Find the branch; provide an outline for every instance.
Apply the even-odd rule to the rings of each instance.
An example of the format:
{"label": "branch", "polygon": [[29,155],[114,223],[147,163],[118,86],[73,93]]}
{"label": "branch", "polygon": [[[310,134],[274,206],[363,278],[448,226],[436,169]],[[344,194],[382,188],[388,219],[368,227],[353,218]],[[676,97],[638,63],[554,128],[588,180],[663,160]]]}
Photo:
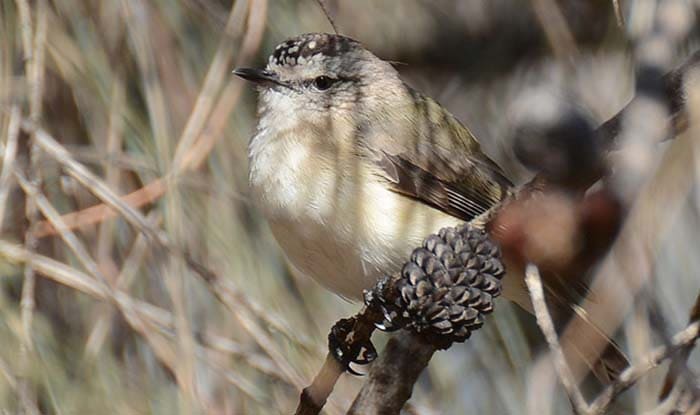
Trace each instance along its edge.
{"label": "branch", "polygon": [[315,415],[319,414],[325,404],[337,381],[344,371],[344,369],[337,359],[328,353],[321,369],[313,380],[311,385],[303,389],[300,398],[299,404],[294,415]]}
{"label": "branch", "polygon": [[[346,344],[350,346],[341,352],[347,357],[357,356],[362,346],[370,343],[370,338],[375,328],[374,323],[382,319],[379,310],[365,306],[359,313],[350,319],[343,319],[336,323],[329,335],[329,350],[333,350]],[[295,415],[316,415],[320,413],[340,376],[345,372],[347,366],[339,361],[339,358],[335,356],[329,351],[322,367],[309,386],[303,389]],[[350,328],[348,330],[339,327]]]}
{"label": "branch", "polygon": [[546,339],[550,350],[553,355],[553,361],[558,375],[572,403],[575,414],[587,414],[589,409],[587,404],[567,363],[556,333],[553,321],[545,303],[543,287],[538,268],[533,264],[527,264],[525,280],[533,305],[537,322]]}
{"label": "branch", "polygon": [[672,338],[669,346],[662,346],[655,349],[650,352],[638,363],[627,368],[614,383],[607,387],[605,391],[594,401],[590,408],[590,414],[602,414],[606,412],[609,406],[617,396],[635,383],[652,369],[656,367],[662,362],[677,352],[694,344],[700,336],[700,322],[694,322],[678,333]]}
{"label": "branch", "polygon": [[[199,168],[222,135],[240,95],[242,84],[236,80],[225,81],[226,68],[235,49],[230,45],[241,37],[239,54],[236,61],[237,65],[247,61],[255,54],[262,40],[267,6],[267,1],[259,0],[249,6],[250,1],[235,2],[230,12],[224,32],[204,80],[201,90],[179,140],[170,174],[156,179],[127,195],[121,197],[121,202],[135,209],[157,200],[167,192],[169,181],[185,172]],[[62,219],[70,229],[99,223],[105,220],[118,216],[119,212],[115,212],[108,203],[103,203],[78,211],[65,214]],[[53,235],[57,232],[48,221],[38,222],[34,235],[37,239]],[[214,106],[211,97],[218,95],[219,99]],[[248,25],[243,24],[248,15]]]}
{"label": "branch", "polygon": [[[674,357],[669,368],[662,387],[659,397],[659,401],[666,399],[669,395],[675,384],[678,376],[687,366],[687,362],[694,346],[695,346],[695,341],[693,341],[682,347]],[[691,324],[700,321],[700,294],[698,294],[696,301],[691,310],[688,324]]]}
{"label": "branch", "polygon": [[[403,342],[415,341],[415,335],[401,333],[391,342],[392,348],[387,348],[370,370],[368,379],[354,402],[352,411],[372,411],[381,408],[398,411],[410,396],[410,390],[418,374],[425,367],[436,348],[428,343],[415,344],[416,350],[410,350]],[[297,414],[318,414],[339,376],[342,369],[333,358],[327,357],[321,370],[310,387],[306,388],[302,394]],[[691,58],[686,64],[664,77],[665,91],[670,92],[666,99],[672,103],[671,110],[674,120],[683,118],[685,113],[685,104],[682,87],[685,74],[700,63],[700,52]],[[559,353],[558,372],[562,381],[566,385],[576,409],[581,413],[588,413],[588,406],[578,390],[562,353],[551,322],[549,316],[549,325],[545,324],[549,341]],[[586,188],[601,177],[606,172],[596,164],[597,160],[587,159],[587,166],[581,166],[579,161],[574,172],[564,172],[563,181],[555,181],[554,187],[568,184],[573,188]],[[518,209],[517,203],[533,194],[532,190],[542,190],[551,187],[549,177],[541,174],[521,188],[516,197],[505,202],[491,213],[491,226],[497,228],[499,214],[513,208]],[[614,147],[623,116],[631,104],[586,137],[593,135],[605,151]],[[394,388],[389,387],[386,381],[397,371],[406,370]],[[574,142],[569,141],[564,144],[563,151],[568,151],[567,146],[575,148],[574,156],[580,155],[580,141]],[[570,180],[572,174],[582,174],[582,168],[588,168],[585,172],[585,181]],[[601,256],[606,250],[597,249],[593,258],[588,258],[588,265]],[[680,133],[688,124],[677,122],[673,124],[676,128],[675,133]],[[609,232],[603,236],[609,239],[614,238],[616,232]],[[540,303],[539,309],[540,321],[544,318]],[[600,204],[593,200],[594,208],[600,208]],[[425,357],[425,361],[421,360],[416,361],[415,356]],[[405,353],[395,356],[390,356],[397,353]]]}
{"label": "branch", "polygon": [[217,274],[195,260],[187,253],[172,244],[168,237],[162,230],[154,228],[140,211],[132,208],[113,192],[105,182],[83,165],[77,162],[63,146],[43,129],[38,128],[33,124],[26,121],[22,123],[22,128],[33,134],[37,146],[62,165],[66,172],[74,178],[104,203],[122,215],[126,221],[146,236],[149,241],[154,242],[172,255],[182,258],[185,262],[198,276],[204,280],[211,293],[229,309],[242,326],[258,344],[276,363],[289,382],[299,387],[303,384],[303,379],[296,369],[291,366],[258,322],[257,317],[267,322],[274,322],[264,314],[255,314],[255,308],[247,301],[232,287],[230,281],[225,281]]}
{"label": "branch", "polygon": [[332,28],[335,34],[340,34],[334,20],[329,12],[324,0],[317,0],[317,2],[321,8],[324,14]]}
{"label": "branch", "polygon": [[[176,360],[172,345],[174,341],[174,317],[169,311],[154,305],[132,297],[128,293],[118,289],[111,290],[93,277],[56,260],[30,251],[19,245],[0,240],[0,257],[12,262],[29,264],[44,277],[101,301],[109,302],[115,306],[132,329],[147,341],[160,361],[173,372]],[[232,347],[235,343],[228,339],[205,332],[201,348],[209,350],[219,350],[239,356],[251,367],[260,372],[294,386],[280,371],[279,367],[272,361],[260,356],[253,356]],[[262,401],[263,392],[258,392],[257,387],[225,369],[220,369],[206,354],[201,357],[210,367],[217,370],[226,380],[256,401]]]}
{"label": "branch", "polygon": [[[579,213],[580,226],[571,237],[571,241],[584,241],[585,245],[572,260],[557,264],[556,273],[573,278],[590,271],[592,265],[603,261],[596,271],[596,276],[605,274],[603,278],[594,278],[588,295],[581,304],[587,316],[607,335],[615,332],[635,295],[651,276],[651,257],[655,244],[680,208],[693,179],[687,177],[687,167],[692,161],[689,139],[683,139],[669,148],[653,178],[643,185],[652,172],[645,160],[654,160],[657,151],[653,146],[663,139],[674,138],[688,128],[689,111],[687,102],[693,89],[684,84],[696,85],[689,75],[700,66],[700,52],[695,52],[683,65],[663,76],[660,68],[641,65],[645,72],[638,77],[639,90],[636,97],[621,111],[594,131],[594,140],[581,140],[581,131],[564,128],[547,130],[560,133],[554,137],[535,133],[535,144],[525,148],[524,154],[539,167],[536,178],[524,186],[514,199],[499,209],[489,228],[496,230],[507,225],[509,220],[516,223],[505,235],[515,242],[500,240],[505,253],[511,248],[519,255],[514,258],[537,264],[543,272],[552,270],[529,254],[535,247],[547,246],[547,238],[531,219],[538,216],[523,217],[522,202],[562,186],[570,195],[572,190],[584,191],[603,177],[603,195],[614,220],[608,223],[602,222],[586,229],[586,216],[580,211],[591,197],[590,193],[574,211]],[[622,152],[620,158],[627,163],[615,163],[615,177],[609,178],[609,168],[589,168],[597,166],[585,163],[590,145],[603,159],[614,148],[631,146],[630,152]],[[560,339],[562,344],[575,343],[587,323],[576,318],[570,322]],[[603,336],[587,340],[587,353],[599,355],[607,345]],[[657,124],[665,125],[664,114],[668,116],[669,130],[648,127],[651,111]],[[548,169],[547,160],[563,160],[560,170]],[[600,206],[593,206],[602,220],[608,213],[600,215]],[[664,201],[663,215],[658,209],[659,201]],[[590,249],[589,242],[597,239],[594,250]],[[642,121],[642,128],[633,128]],[[644,153],[639,159],[640,147]]]}
{"label": "branch", "polygon": [[411,397],[413,386],[437,349],[420,336],[410,332],[402,331],[390,339],[385,349],[377,361],[373,364],[367,379],[348,412],[348,415],[377,414],[399,414],[406,401]]}
{"label": "branch", "polygon": [[700,322],[695,321],[673,337],[668,346],[661,346],[651,351],[638,363],[629,367],[621,373],[619,377],[600,394],[589,407],[578,388],[565,359],[550,316],[545,303],[541,281],[536,266],[530,264],[527,268],[526,280],[535,310],[537,321],[547,340],[550,350],[554,356],[554,364],[560,379],[570,398],[575,413],[596,415],[605,413],[617,396],[633,385],[642,377],[665,360],[674,355],[679,355],[690,350],[700,336]]}
{"label": "branch", "polygon": [[359,314],[350,319],[342,319],[334,325],[329,336],[330,355],[311,386],[303,389],[296,415],[314,415],[319,413],[339,376],[345,369],[351,372],[350,363],[366,364],[376,359],[376,351],[369,338],[376,327],[385,331],[403,330],[384,352],[382,358],[371,367],[369,377],[353,404],[354,413],[398,413],[410,396],[413,384],[436,350],[449,348],[453,342],[465,342],[473,331],[482,327],[484,315],[493,312],[495,298],[501,294],[501,278],[506,274],[498,247],[483,229],[466,224],[453,228],[444,228],[426,238],[421,246],[414,250],[399,272],[380,279],[372,290],[365,291],[365,306]]}
{"label": "branch", "polygon": [[7,198],[12,186],[12,170],[14,169],[17,152],[20,127],[21,114],[18,106],[14,106],[10,109],[8,130],[6,144],[4,145],[2,161],[2,169],[0,169],[0,233],[2,233]]}

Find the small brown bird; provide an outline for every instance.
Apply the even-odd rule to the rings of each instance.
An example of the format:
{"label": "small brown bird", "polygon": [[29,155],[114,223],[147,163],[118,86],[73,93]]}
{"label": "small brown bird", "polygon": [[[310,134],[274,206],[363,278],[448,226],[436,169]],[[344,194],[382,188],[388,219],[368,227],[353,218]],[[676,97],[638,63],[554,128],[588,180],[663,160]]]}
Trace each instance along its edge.
{"label": "small brown bird", "polygon": [[[455,226],[467,221],[480,226],[490,211],[510,194],[513,185],[496,163],[484,154],[472,133],[438,103],[407,86],[392,65],[380,59],[354,40],[339,35],[312,33],[292,38],[277,46],[265,69],[235,69],[235,74],[256,84],[259,90],[259,121],[256,132],[249,145],[249,180],[254,199],[268,221],[273,233],[295,270],[316,280],[344,298],[356,300],[382,276],[396,271],[426,236],[448,226]],[[532,308],[522,275],[511,273],[505,277],[503,295],[528,311]],[[587,355],[585,347],[566,345],[568,358],[581,358],[593,368],[599,356]],[[576,300],[568,291],[553,293],[565,304],[574,305]],[[603,335],[590,324],[591,330],[583,338]]]}

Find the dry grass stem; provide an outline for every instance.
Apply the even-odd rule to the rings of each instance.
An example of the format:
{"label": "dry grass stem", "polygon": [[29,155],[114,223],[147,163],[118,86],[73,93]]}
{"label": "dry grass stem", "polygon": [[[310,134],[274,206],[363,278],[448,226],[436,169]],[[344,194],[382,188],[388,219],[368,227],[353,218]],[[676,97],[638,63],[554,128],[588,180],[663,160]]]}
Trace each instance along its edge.
{"label": "dry grass stem", "polygon": [[34,43],[30,54],[31,58],[27,63],[27,75],[30,84],[29,87],[29,113],[30,119],[34,122],[38,122],[41,116],[42,110],[43,95],[45,71],[45,62],[46,42],[48,19],[48,6],[46,0],[38,0],[36,3],[36,30],[33,37]]}
{"label": "dry grass stem", "polygon": [[339,34],[341,34],[340,33],[337,27],[333,18],[332,17],[324,0],[317,0],[318,5],[319,5],[332,28],[334,32],[334,33]]}
{"label": "dry grass stem", "polygon": [[[78,291],[102,301],[107,301],[118,308],[132,328],[147,340],[160,360],[175,373],[177,359],[173,344],[176,340],[174,333],[175,318],[169,311],[132,298],[124,292],[119,290],[109,290],[103,285],[96,282],[92,277],[64,264],[47,257],[30,252],[19,245],[10,243],[0,240],[0,255],[10,261],[30,264],[36,271],[60,284],[68,286]],[[206,336],[218,344],[235,344],[229,340],[212,335]],[[261,360],[268,363],[260,365],[261,359],[257,357],[251,367],[262,367],[269,372],[269,361]],[[258,392],[251,392],[251,396],[257,400],[263,395]],[[237,355],[247,361],[248,354],[239,351]],[[231,381],[235,376],[228,374],[227,381]],[[243,392],[250,392],[251,388],[245,388]],[[236,348],[229,346],[229,350]],[[166,337],[163,333],[169,333]]]}
{"label": "dry grass stem", "polygon": [[5,210],[8,196],[12,186],[13,177],[12,172],[14,168],[18,144],[19,129],[21,118],[19,107],[13,106],[10,111],[7,138],[3,150],[3,155],[2,168],[0,171],[0,234],[2,231],[5,215]]}
{"label": "dry grass stem", "polygon": [[[648,96],[631,107],[627,116],[626,128],[621,132],[624,162],[618,164],[615,182],[622,198],[631,204],[630,211],[615,243],[598,268],[590,286],[590,295],[596,299],[593,303],[584,304],[583,311],[592,321],[599,322],[600,329],[605,333],[614,333],[626,316],[634,300],[645,286],[651,283],[657,253],[667,239],[672,226],[682,216],[685,203],[694,184],[694,178],[687,173],[689,167],[694,165],[694,144],[692,125],[690,132],[680,135],[666,150],[656,167],[649,158],[658,153],[654,143],[665,135],[662,125],[647,125],[648,120],[661,120],[665,118],[664,107],[658,103],[654,104]],[[574,322],[566,328],[561,337],[560,341],[575,341],[579,326]],[[603,350],[604,345],[592,339],[588,344],[592,349]],[[605,304],[605,307],[595,306],[591,304]],[[625,148],[638,157],[626,153]]]}
{"label": "dry grass stem", "polygon": [[303,378],[293,366],[288,363],[288,361],[276,346],[275,342],[257,322],[255,316],[247,308],[239,307],[242,303],[235,298],[240,297],[224,282],[217,278],[213,281],[209,281],[208,286],[212,292],[232,313],[241,326],[245,329],[262,349],[269,355],[279,368],[285,379],[296,387],[301,390],[304,386],[305,382]]}
{"label": "dry grass stem", "polygon": [[606,388],[604,392],[600,394],[592,404],[590,408],[590,413],[595,414],[601,414],[606,413],[612,401],[622,392],[634,384],[651,370],[656,367],[663,361],[685,347],[694,343],[700,336],[700,322],[695,322],[680,332],[673,336],[670,342],[670,346],[662,346],[655,349],[650,352],[639,362],[635,363],[620,374],[619,378],[612,384]]}
{"label": "dry grass stem", "polygon": [[[257,122],[255,89],[230,73],[236,67],[262,67],[277,43],[294,34],[338,28],[393,65],[407,84],[435,98],[476,134],[483,149],[516,185],[529,182],[531,175],[511,154],[519,131],[509,104],[526,90],[551,90],[596,119],[606,119],[635,94],[629,106],[593,132],[604,149],[616,148],[589,180],[603,179],[580,200],[576,195],[547,198],[521,217],[524,239],[513,238],[518,264],[534,263],[527,276],[543,337],[520,309],[506,306],[512,283],[518,284],[519,302],[529,302],[524,280],[509,278],[492,318],[464,344],[439,353],[407,332],[375,337],[380,355],[363,377],[342,376],[343,369],[331,356],[307,393],[327,402],[323,408],[307,406],[308,413],[434,413],[545,413],[643,412],[654,414],[700,412],[697,384],[698,292],[698,217],[700,166],[698,81],[686,73],[700,65],[700,53],[687,57],[698,40],[692,1],[584,2],[573,0],[532,0],[525,10],[517,0],[486,2],[395,2],[314,0],[304,3],[261,0],[144,2],[136,0],[9,0],[0,5],[0,349],[0,413],[247,414],[291,413],[328,351],[325,333],[333,322],[360,309],[291,272],[247,186],[248,144]],[[604,347],[587,338],[585,363],[568,349],[582,341],[577,324],[560,328],[560,301],[575,298],[584,316],[634,354],[634,364],[609,386],[580,381],[589,374],[589,355]],[[595,279],[587,292],[574,273],[550,270],[572,264]],[[581,228],[600,218],[607,219],[601,239]],[[560,283],[572,288],[572,298],[547,295]],[[658,82],[657,76],[682,61],[686,63]],[[532,356],[546,339],[552,351]],[[652,368],[671,361],[668,372]]]}
{"label": "dry grass stem", "polygon": [[[112,285],[115,290],[122,290],[128,292],[130,286],[149,251],[146,237],[143,233],[138,233],[136,238],[128,255],[124,261],[121,269],[118,275],[113,281]],[[112,309],[106,306],[96,320],[86,343],[85,351],[88,355],[97,356],[110,330],[112,313]],[[152,214],[147,218],[156,225],[156,214]]]}
{"label": "dry grass stem", "polygon": [[624,28],[625,24],[625,20],[624,15],[621,8],[620,1],[621,0],[612,0],[614,10],[617,23],[620,28]]}
{"label": "dry grass stem", "polygon": [[589,408],[581,392],[578,388],[576,379],[568,365],[561,346],[550,314],[544,299],[544,293],[540,276],[539,271],[536,266],[532,264],[527,264],[525,279],[533,306],[538,324],[545,337],[551,353],[554,365],[560,380],[566,391],[572,403],[574,412],[578,414],[588,414]]}
{"label": "dry grass stem", "polygon": [[28,122],[23,122],[23,128],[28,132],[34,134],[37,145],[48,155],[60,163],[67,172],[93,194],[117,212],[128,222],[155,241],[168,247],[167,238],[163,233],[151,227],[144,215],[126,203],[101,179],[84,166],[76,161],[72,156],[61,144],[45,131]]}
{"label": "dry grass stem", "polygon": [[580,55],[578,48],[566,21],[557,3],[552,0],[531,0],[532,5],[541,27],[547,38],[548,42],[554,53],[562,62],[568,62]]}
{"label": "dry grass stem", "polygon": [[[118,76],[112,81],[108,127],[106,141],[106,150],[107,158],[102,163],[106,184],[113,189],[120,189],[120,171],[111,163],[106,161],[120,155],[123,144],[124,124],[123,114],[125,113],[125,93],[123,81]],[[110,261],[110,254],[114,245],[114,236],[115,224],[112,222],[103,222],[98,229],[97,242],[97,261],[103,269],[106,267],[106,262]]]}
{"label": "dry grass stem", "polygon": [[210,64],[191,113],[186,123],[177,145],[173,161],[174,169],[184,168],[183,159],[184,155],[189,151],[198,138],[207,121],[216,102],[216,98],[221,90],[226,76],[230,73],[230,64],[234,50],[230,45],[241,42],[245,25],[245,18],[248,14],[248,8],[252,6],[250,0],[235,1],[227,18],[225,27],[213,58]]}
{"label": "dry grass stem", "polygon": [[331,394],[340,376],[344,373],[344,369],[338,361],[329,352],[321,368],[314,378],[309,386],[303,389],[300,398],[299,403],[294,414],[297,415],[318,415],[324,407],[328,398]]}
{"label": "dry grass stem", "polygon": [[66,225],[61,220],[60,215],[45,196],[33,185],[24,176],[20,171],[15,171],[15,176],[20,186],[24,191],[28,198],[32,199],[40,211],[52,224],[58,231],[61,238],[75,255],[78,260],[87,271],[101,284],[103,284],[105,289],[110,289],[107,280],[100,270],[97,264],[91,257],[87,249],[74,233],[68,229]]}
{"label": "dry grass stem", "polygon": [[[688,360],[696,342],[690,342],[674,355],[670,365],[661,390],[659,394],[659,400],[665,400],[669,395],[673,389],[680,374],[687,369]],[[690,312],[689,323],[690,324],[700,321],[700,294],[699,294],[693,307]]]}
{"label": "dry grass stem", "polygon": [[[143,215],[125,203],[100,179],[83,166],[76,162],[66,150],[54,139],[41,129],[35,130],[37,144],[49,155],[61,163],[72,176],[98,197],[121,214],[130,223],[157,243],[165,247],[172,253],[179,256],[184,254],[173,247],[164,233],[152,228]],[[237,319],[259,344],[276,362],[289,381],[301,388],[304,383],[301,376],[296,372],[274,345],[275,344],[264,331],[255,321],[253,314],[237,305],[242,304],[235,300],[235,293],[227,284],[223,284],[215,274],[208,272],[205,279],[214,294],[233,312]],[[31,130],[33,126],[25,122],[24,127]],[[198,267],[196,271],[201,274],[204,270]],[[215,281],[211,281],[212,275]],[[190,266],[192,261],[188,260]]]}
{"label": "dry grass stem", "polygon": [[[41,106],[44,66],[44,51],[46,36],[47,14],[45,1],[41,0],[37,3],[37,14],[36,31],[32,30],[31,9],[25,0],[16,1],[22,27],[22,41],[25,58],[25,73],[29,95],[30,116],[34,121],[38,120],[41,114]],[[32,334],[32,328],[34,316],[36,276],[31,266],[25,264],[21,298],[23,337],[22,347],[20,351],[20,363],[24,377],[29,371],[31,358],[34,348]],[[32,251],[36,250],[39,242],[33,232],[39,217],[35,201],[28,198],[25,205],[25,213],[28,225],[25,233],[24,242],[28,249]],[[36,186],[40,187],[42,182],[40,163],[40,152],[32,135],[28,147],[29,173]],[[20,386],[20,396],[24,410],[31,414],[35,406],[36,397],[31,385],[24,378]]]}
{"label": "dry grass stem", "polygon": [[[240,80],[229,80],[212,112],[209,108],[213,90],[221,84],[216,84],[218,69],[226,63],[223,55],[217,55],[211,63],[209,75],[204,82],[207,90],[203,89],[186,126],[176,151],[171,173],[166,177],[157,179],[123,197],[124,202],[134,208],[138,208],[159,198],[167,192],[168,180],[175,180],[181,171],[194,170],[200,166],[221,136],[224,127],[240,96],[242,85]],[[250,8],[249,14],[248,29],[243,38],[241,51],[237,62],[237,66],[248,60],[258,48],[262,39],[267,5],[267,0],[255,0],[255,7]],[[72,228],[95,224],[115,216],[116,212],[109,209],[107,205],[103,204],[64,215],[64,221]],[[245,7],[235,7],[246,3],[237,1],[228,20],[233,24],[240,19],[238,12],[245,13]],[[47,223],[43,224],[37,232],[39,238],[53,233]],[[228,36],[221,40],[221,45],[230,48]],[[210,110],[212,114],[207,128],[203,124]],[[241,27],[245,25],[241,24],[234,27]]]}
{"label": "dry grass stem", "polygon": [[[94,194],[108,205],[118,211],[126,220],[151,239],[164,247],[177,256],[184,257],[183,253],[172,246],[166,235],[161,231],[154,229],[141,213],[132,208],[116,195],[112,191],[102,180],[92,173],[84,166],[75,161],[69,153],[52,137],[40,128],[35,131],[37,144],[48,154],[64,166],[68,172],[72,176]],[[200,266],[193,268],[201,275],[205,273],[204,279],[213,292],[234,314],[253,337],[270,355],[279,365],[290,381],[300,387],[304,384],[302,379],[279,352],[261,327],[256,323],[252,313],[238,306],[242,302],[234,300],[237,296],[236,291],[229,286],[230,282],[222,283],[216,275]],[[194,265],[192,258],[185,258],[189,266]],[[34,130],[31,124],[24,123],[24,128]]]}

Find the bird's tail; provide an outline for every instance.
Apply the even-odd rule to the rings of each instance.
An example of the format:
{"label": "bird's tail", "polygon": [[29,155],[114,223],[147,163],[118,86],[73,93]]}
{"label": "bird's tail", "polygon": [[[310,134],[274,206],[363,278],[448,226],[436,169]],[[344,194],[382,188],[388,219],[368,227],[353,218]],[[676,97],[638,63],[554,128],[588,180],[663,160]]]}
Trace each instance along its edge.
{"label": "bird's tail", "polygon": [[[582,380],[588,373],[592,373],[602,384],[607,384],[618,378],[621,372],[630,365],[626,356],[615,342],[598,328],[594,323],[590,321],[580,312],[576,310],[566,319],[566,323],[575,323],[576,331],[565,337],[560,338],[563,351],[575,377],[578,381]],[[605,348],[600,352],[599,344],[606,344]],[[560,324],[561,329],[566,325]]]}
{"label": "bird's tail", "polygon": [[[546,305],[559,334],[568,327],[576,328],[575,332],[570,332],[564,337],[559,337],[564,354],[576,380],[580,383],[588,374],[592,374],[605,385],[616,378],[629,364],[628,359],[614,340],[587,317],[583,308],[577,304],[595,301],[587,298],[594,298],[588,287],[578,280],[565,280],[550,272],[542,272],[542,277]],[[534,310],[523,278],[524,270],[511,262],[506,267],[510,270],[503,280],[503,296],[534,315]],[[599,345],[606,345],[601,353]]]}

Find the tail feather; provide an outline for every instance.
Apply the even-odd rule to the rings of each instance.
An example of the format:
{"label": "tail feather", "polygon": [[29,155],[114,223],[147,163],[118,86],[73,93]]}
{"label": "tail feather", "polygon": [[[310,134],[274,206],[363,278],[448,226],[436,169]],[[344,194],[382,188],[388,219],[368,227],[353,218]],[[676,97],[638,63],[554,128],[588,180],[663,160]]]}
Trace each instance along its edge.
{"label": "tail feather", "polygon": [[[563,351],[576,380],[581,381],[591,372],[602,384],[607,384],[616,379],[619,375],[629,364],[627,357],[616,343],[593,322],[587,318],[582,308],[577,305],[582,302],[590,302],[594,295],[586,289],[574,289],[573,282],[582,280],[571,280],[567,282],[552,273],[542,272],[542,278],[545,290],[545,300],[556,327],[559,333],[572,322],[577,330],[574,336],[569,336],[560,339]],[[506,268],[510,271],[503,280],[503,296],[509,300],[514,302],[533,315],[534,313],[530,298],[522,276],[525,272],[516,264],[508,263]],[[607,345],[601,354],[598,347],[592,346],[602,344]]]}
{"label": "tail feather", "polygon": [[[582,380],[590,371],[602,384],[608,384],[617,379],[623,370],[629,366],[629,361],[624,353],[616,343],[578,310],[574,310],[573,313],[569,312],[569,318],[562,320],[567,323],[577,320],[578,331],[568,338],[562,340],[562,349],[572,369],[577,380]],[[599,348],[592,346],[595,344],[607,344],[601,353]],[[566,324],[560,324],[559,326],[562,330]]]}

